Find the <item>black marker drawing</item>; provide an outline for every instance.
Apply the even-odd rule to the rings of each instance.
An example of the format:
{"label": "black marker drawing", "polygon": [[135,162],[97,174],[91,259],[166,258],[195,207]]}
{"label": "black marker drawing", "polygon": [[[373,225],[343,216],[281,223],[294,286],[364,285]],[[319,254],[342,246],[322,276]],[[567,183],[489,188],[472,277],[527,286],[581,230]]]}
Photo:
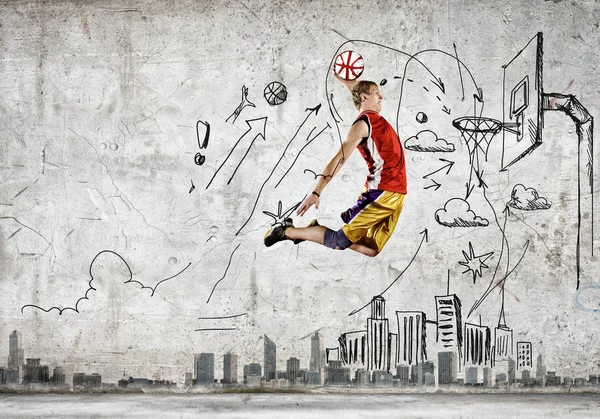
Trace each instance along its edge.
{"label": "black marker drawing", "polygon": [[449,115],[451,114],[451,110],[444,105],[442,108],[442,111]]}
{"label": "black marker drawing", "polygon": [[285,102],[287,98],[288,94],[286,86],[279,82],[271,82],[265,87],[264,92],[264,97],[270,106],[274,106],[279,105]]}
{"label": "black marker drawing", "polygon": [[464,346],[464,360],[465,364],[478,365],[489,365],[491,362],[492,351],[491,353],[491,332],[489,327],[470,323],[465,323]]}
{"label": "black marker drawing", "polygon": [[517,343],[517,366],[516,364],[518,370],[529,369],[533,368],[533,363],[532,342],[525,342],[521,341]]}
{"label": "black marker drawing", "polygon": [[79,309],[78,304],[83,300],[89,300],[88,293],[91,291],[96,291],[98,290],[91,285],[94,279],[92,272],[92,268],[97,258],[104,253],[112,254],[118,257],[125,265],[129,273],[129,279],[123,283],[138,283],[144,289],[149,289],[152,291],[151,296],[154,296],[156,289],[160,284],[177,276],[184,272],[191,264],[191,262],[182,270],[176,274],[160,281],[153,287],[149,287],[136,280],[133,280],[133,274],[128,264],[122,256],[113,251],[107,250],[103,250],[95,256],[90,264],[89,271],[90,280],[88,282],[88,288],[83,296],[77,300],[74,307],[65,307],[61,308],[54,306],[48,309],[43,308],[39,306],[31,304],[24,305],[21,309],[22,314],[25,307],[29,307],[36,308],[47,313],[53,310],[58,310],[60,316],[65,310],[72,310],[79,314]]}
{"label": "black marker drawing", "polygon": [[191,180],[191,186],[189,190],[190,195],[195,189],[195,186],[192,179]]}
{"label": "black marker drawing", "polygon": [[330,175],[318,174],[312,170],[310,169],[304,169],[303,173],[307,173],[307,172],[311,173],[314,177],[314,179],[318,179],[316,178],[321,177],[328,178],[332,176]]}
{"label": "black marker drawing", "polygon": [[249,314],[247,313],[243,313],[239,314],[226,316],[204,317],[198,317],[199,320],[214,320],[227,319],[241,317],[246,316]]}
{"label": "black marker drawing", "polygon": [[[210,125],[206,120],[206,122],[198,120],[196,124],[196,129],[197,139],[198,145],[201,150],[207,148],[210,136]],[[195,156],[195,164],[201,166],[205,161],[205,156],[198,152]],[[202,143],[200,141],[200,133],[199,127],[201,123],[205,127],[205,131],[204,136]]]}
{"label": "black marker drawing", "polygon": [[387,84],[387,79],[382,79],[380,82],[380,86],[385,86],[383,85]]}
{"label": "black marker drawing", "polygon": [[315,135],[312,139],[308,140],[308,139],[314,130],[316,128],[313,128],[309,134],[308,138],[307,139],[307,143],[300,149],[292,163],[275,186],[276,189],[282,181],[292,168],[297,161],[301,154],[304,150],[307,147],[320,135],[328,128],[332,128],[331,127],[328,122],[326,126],[327,127],[325,127]]}
{"label": "black marker drawing", "polygon": [[464,257],[464,261],[459,261],[458,263],[467,269],[462,273],[472,272],[473,284],[475,284],[477,277],[482,277],[482,270],[490,267],[484,263],[494,254],[494,252],[490,252],[479,255],[475,255],[473,247],[471,242],[469,242],[469,254],[463,250],[462,253]]}
{"label": "black marker drawing", "polygon": [[428,116],[423,112],[418,112],[415,119],[418,123],[423,124],[427,122],[428,122]]}
{"label": "black marker drawing", "polygon": [[[422,239],[413,256],[407,265],[397,277],[391,282],[389,286],[377,295],[382,296],[397,282],[413,263],[419,253],[422,246],[424,242],[428,242],[428,231],[429,230],[425,229],[419,233],[423,235]],[[361,311],[372,303],[370,302],[348,314],[351,316]]]}
{"label": "black marker drawing", "polygon": [[238,328],[204,328],[200,329],[195,329],[194,331],[198,332],[198,331],[202,332],[203,331],[227,331],[238,330]]}
{"label": "black marker drawing", "polygon": [[240,138],[236,142],[223,162],[212,177],[206,187],[208,189],[216,176],[231,156],[236,148],[247,134],[251,132],[256,132],[248,148],[236,167],[232,175],[227,183],[229,185],[235,174],[252,147],[255,141],[259,136],[266,140],[265,135],[267,117],[262,117],[249,120],[245,120],[248,126],[248,130],[244,132]]}
{"label": "black marker drawing", "polygon": [[218,284],[225,278],[232,261],[233,256],[239,247],[240,247],[241,243],[236,246],[236,247],[231,254],[226,268],[224,273],[221,279],[218,280],[213,287],[213,288],[208,298],[206,303],[208,304]]}
{"label": "black marker drawing", "polygon": [[335,113],[336,114],[332,114],[333,117],[337,124],[338,123],[343,121],[343,120],[338,111],[335,105],[334,100],[334,96],[333,91],[330,95],[330,101],[332,109]]}
{"label": "black marker drawing", "polygon": [[489,221],[487,219],[477,216],[470,208],[470,204],[466,201],[460,198],[452,198],[445,203],[444,208],[438,209],[435,213],[435,220],[441,225],[448,227],[484,227],[489,225]]}
{"label": "black marker drawing", "polygon": [[[445,165],[438,169],[434,171],[423,176],[423,179],[427,179],[431,176],[447,168],[446,173],[447,176],[455,163],[452,161],[440,158],[439,161],[446,163]],[[441,186],[441,184],[432,179],[430,180],[434,183],[433,184],[423,188],[425,189],[436,188],[433,190],[437,191]]]}
{"label": "black marker drawing", "polygon": [[450,143],[443,139],[438,137],[435,132],[428,130],[422,130],[414,136],[410,137],[405,141],[404,145],[407,150],[422,152],[454,152],[455,148],[454,144]]}
{"label": "black marker drawing", "polygon": [[304,111],[309,111],[305,118],[296,131],[294,135],[288,143],[285,148],[266,180],[263,183],[260,188],[256,199],[252,208],[250,214],[247,219],[244,223],[236,233],[236,237],[249,222],[253,215],[263,190],[266,185],[273,175],[279,164],[283,159],[289,147],[298,134],[300,130],[304,125],[308,119],[313,113],[317,116],[322,104],[319,104],[313,108],[308,108]]}
{"label": "black marker drawing", "polygon": [[240,104],[238,106],[234,111],[226,120],[227,123],[233,116],[233,120],[232,123],[235,123],[236,120],[244,108],[248,106],[253,107],[255,107],[255,104],[249,101],[247,97],[248,95],[248,90],[249,89],[244,86],[242,86],[242,95]]}
{"label": "black marker drawing", "polygon": [[544,210],[548,209],[552,206],[544,197],[540,197],[538,192],[533,188],[526,188],[523,184],[518,184],[513,187],[511,195],[511,200],[506,204],[511,208],[527,211],[538,210]]}
{"label": "black marker drawing", "polygon": [[279,200],[277,214],[267,211],[263,211],[264,214],[270,216],[273,220],[273,226],[277,224],[283,224],[287,218],[289,218],[293,211],[297,209],[302,202],[302,200],[286,210],[282,212],[282,202]]}

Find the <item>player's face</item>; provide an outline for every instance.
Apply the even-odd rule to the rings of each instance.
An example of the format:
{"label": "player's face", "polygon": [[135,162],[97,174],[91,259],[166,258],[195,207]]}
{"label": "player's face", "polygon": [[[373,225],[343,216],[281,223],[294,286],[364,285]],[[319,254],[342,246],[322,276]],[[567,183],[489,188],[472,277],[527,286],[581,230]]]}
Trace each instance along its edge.
{"label": "player's face", "polygon": [[373,110],[377,112],[380,112],[382,108],[381,102],[383,98],[377,86],[372,86],[370,92],[366,97],[366,99],[363,103],[363,108],[367,110]]}

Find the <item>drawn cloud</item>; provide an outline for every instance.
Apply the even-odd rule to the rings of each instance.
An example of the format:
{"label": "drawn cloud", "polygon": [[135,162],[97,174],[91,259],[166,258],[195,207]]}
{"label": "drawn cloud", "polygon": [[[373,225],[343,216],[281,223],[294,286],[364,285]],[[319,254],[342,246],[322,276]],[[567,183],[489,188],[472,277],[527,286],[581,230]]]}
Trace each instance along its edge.
{"label": "drawn cloud", "polygon": [[471,210],[468,202],[460,198],[453,198],[446,202],[443,209],[438,209],[435,213],[435,219],[440,224],[447,227],[482,227],[490,225],[487,219],[478,216]]}
{"label": "drawn cloud", "polygon": [[455,148],[454,144],[450,143],[443,139],[438,137],[435,132],[428,130],[422,130],[415,136],[413,136],[407,139],[404,144],[406,149],[419,152],[454,152]]}
{"label": "drawn cloud", "polygon": [[548,209],[552,206],[544,197],[540,197],[538,192],[533,188],[527,188],[521,184],[514,185],[511,195],[511,200],[506,204],[513,208],[527,211],[536,210],[543,210]]}

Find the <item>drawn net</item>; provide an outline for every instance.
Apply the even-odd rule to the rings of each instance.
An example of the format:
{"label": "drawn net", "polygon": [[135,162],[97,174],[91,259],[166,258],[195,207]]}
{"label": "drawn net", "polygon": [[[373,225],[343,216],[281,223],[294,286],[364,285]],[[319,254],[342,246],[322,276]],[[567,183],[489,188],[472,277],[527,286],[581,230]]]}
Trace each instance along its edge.
{"label": "drawn net", "polygon": [[470,155],[472,160],[475,152],[481,151],[487,160],[487,155],[490,144],[495,135],[502,130],[502,123],[499,121],[491,118],[483,117],[462,117],[454,120],[453,122],[453,126],[458,129],[469,150]]}

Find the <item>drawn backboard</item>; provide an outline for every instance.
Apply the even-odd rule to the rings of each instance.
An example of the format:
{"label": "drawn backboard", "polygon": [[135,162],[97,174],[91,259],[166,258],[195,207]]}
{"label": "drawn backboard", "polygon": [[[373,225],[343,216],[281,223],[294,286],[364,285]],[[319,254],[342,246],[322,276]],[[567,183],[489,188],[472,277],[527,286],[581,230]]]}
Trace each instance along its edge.
{"label": "drawn backboard", "polygon": [[542,84],[542,60],[543,56],[542,45],[543,39],[541,32],[534,36],[520,52],[507,64],[503,66],[504,71],[503,84],[503,140],[502,171],[530,153],[542,143],[542,129],[543,125],[542,104],[543,89]]}

